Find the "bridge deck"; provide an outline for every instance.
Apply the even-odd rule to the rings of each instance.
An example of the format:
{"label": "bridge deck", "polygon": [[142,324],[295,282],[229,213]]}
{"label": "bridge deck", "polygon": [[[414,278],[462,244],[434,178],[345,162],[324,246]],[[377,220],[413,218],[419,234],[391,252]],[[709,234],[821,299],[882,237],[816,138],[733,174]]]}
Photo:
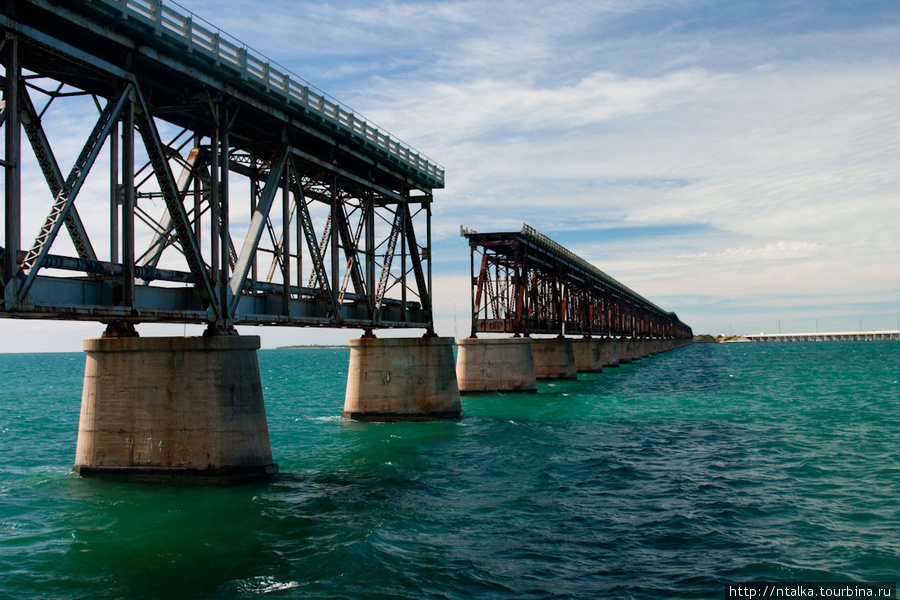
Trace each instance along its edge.
{"label": "bridge deck", "polygon": [[[112,82],[105,77],[99,79],[85,71],[60,70],[53,67],[59,56],[60,42],[71,45],[77,57],[96,67],[106,70],[153,72],[142,81],[157,106],[168,107],[166,118],[185,127],[197,122],[196,111],[209,111],[204,97],[206,88],[237,95],[259,112],[256,119],[241,119],[235,124],[245,129],[243,137],[249,141],[260,137],[257,127],[272,127],[279,131],[287,121],[297,134],[325,138],[323,159],[337,147],[350,155],[363,154],[369,166],[396,168],[419,186],[443,188],[444,168],[320,91],[296,75],[192,14],[158,0],[91,0],[78,4],[34,0],[28,3],[18,3],[15,18],[0,14],[0,25],[18,27],[38,40],[47,42],[46,54],[30,54],[23,66],[39,73],[50,73],[82,89],[100,92]],[[141,65],[126,64],[136,58]],[[53,31],[53,40],[47,37],[46,31]]]}

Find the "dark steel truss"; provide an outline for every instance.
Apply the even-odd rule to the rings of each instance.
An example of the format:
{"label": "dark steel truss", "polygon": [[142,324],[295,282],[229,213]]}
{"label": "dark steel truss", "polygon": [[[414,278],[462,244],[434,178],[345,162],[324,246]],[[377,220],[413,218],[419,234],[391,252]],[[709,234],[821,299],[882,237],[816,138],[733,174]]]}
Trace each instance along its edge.
{"label": "dark steel truss", "polygon": [[[305,90],[306,108],[279,96],[244,74],[223,67],[221,46],[170,39],[172,14],[196,38],[198,27],[157,0],[95,0],[70,6],[42,0],[20,0],[0,6],[0,55],[4,64],[2,126],[5,134],[3,240],[0,252],[0,317],[87,320],[116,324],[146,322],[206,323],[213,332],[228,332],[236,325],[281,325],[362,328],[414,327],[432,332],[430,237],[432,189],[443,185],[443,170],[338,106],[332,123],[324,100],[313,106],[314,92]],[[60,134],[45,127],[49,116],[75,102],[95,106],[95,118],[71,167],[66,172],[57,157],[66,155],[50,142]],[[157,22],[134,13],[133,3],[156,11]],[[32,194],[34,179],[43,177],[47,190],[43,198]],[[40,223],[25,217],[45,205]],[[241,63],[252,75],[251,64],[245,47]],[[31,226],[39,231],[33,241],[23,242]],[[22,132],[33,154],[23,151]],[[102,185],[108,190],[104,199],[96,196]]]}
{"label": "dark steel truss", "polygon": [[525,224],[520,232],[484,233],[464,230],[463,234],[469,240],[472,276],[472,338],[481,332],[524,334],[541,334],[651,338],[688,339],[692,337],[691,329],[679,320],[674,313],[665,311]]}

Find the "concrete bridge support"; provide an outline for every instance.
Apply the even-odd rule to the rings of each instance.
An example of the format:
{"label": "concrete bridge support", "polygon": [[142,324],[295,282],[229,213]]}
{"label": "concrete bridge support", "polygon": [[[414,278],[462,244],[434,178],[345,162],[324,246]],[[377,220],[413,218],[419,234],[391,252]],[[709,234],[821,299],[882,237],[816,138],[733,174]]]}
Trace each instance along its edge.
{"label": "concrete bridge support", "polygon": [[598,343],[600,350],[602,363],[604,367],[618,367],[619,365],[618,342],[614,339],[603,339],[598,341]]}
{"label": "concrete bridge support", "polygon": [[632,362],[639,360],[644,357],[643,349],[643,340],[640,338],[631,338],[629,341],[631,352],[631,356]]}
{"label": "concrete bridge support", "polygon": [[277,472],[277,466],[273,463],[256,352],[260,345],[259,336],[212,336],[148,338],[130,337],[86,339],[83,346],[87,356],[74,470],[83,476],[121,477],[135,479],[214,479],[233,480],[269,475]]}
{"label": "concrete bridge support", "polygon": [[631,340],[632,354],[632,360],[639,360],[647,356],[646,347],[646,340],[639,338],[635,338]]}
{"label": "concrete bridge support", "polygon": [[460,394],[499,392],[512,392],[533,393],[537,392],[534,364],[532,354],[532,339],[524,337],[514,338],[469,338],[457,340],[458,348],[457,352],[456,373]]}
{"label": "concrete bridge support", "polygon": [[573,340],[559,337],[551,339],[532,339],[532,352],[536,379],[561,379],[576,380],[577,376]]}
{"label": "concrete bridge support", "polygon": [[618,356],[620,364],[627,364],[632,362],[633,358],[633,339],[629,338],[620,338],[616,339]]}
{"label": "concrete bridge support", "polygon": [[650,356],[653,354],[651,346],[652,340],[643,338],[638,341],[637,347],[639,354],[641,358],[645,358]]}
{"label": "concrete bridge support", "polygon": [[595,373],[602,372],[603,363],[603,359],[600,347],[600,341],[592,338],[573,339],[573,347],[577,372],[586,372]]}
{"label": "concrete bridge support", "polygon": [[343,418],[361,421],[422,421],[461,417],[460,395],[456,377],[453,355],[453,339],[448,337],[386,339],[362,338],[349,340],[351,350]]}

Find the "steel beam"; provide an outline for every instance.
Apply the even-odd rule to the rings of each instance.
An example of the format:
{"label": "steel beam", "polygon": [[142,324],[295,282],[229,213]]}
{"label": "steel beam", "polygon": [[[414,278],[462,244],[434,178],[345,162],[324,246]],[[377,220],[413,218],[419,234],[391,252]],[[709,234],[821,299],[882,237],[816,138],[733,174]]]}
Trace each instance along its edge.
{"label": "steel beam", "polygon": [[[5,150],[4,160],[5,178],[5,246],[8,250],[4,258],[0,281],[4,287],[9,283],[17,280],[20,268],[16,259],[21,243],[21,226],[20,222],[21,208],[21,172],[20,129],[18,101],[21,72],[18,53],[18,37],[12,34],[7,34],[3,54],[6,77],[4,84]],[[18,294],[14,286],[4,294],[6,306]]]}
{"label": "steel beam", "polygon": [[[20,85],[18,97],[22,113],[21,123],[34,152],[52,194],[55,199],[64,193],[65,181],[43,128],[38,114],[29,96]],[[96,261],[97,257],[91,245],[89,237],[74,205],[72,205],[66,215],[64,221],[79,257]]]}
{"label": "steel beam", "polygon": [[140,109],[135,115],[136,126],[141,136],[169,214],[171,218],[189,268],[195,280],[199,295],[210,303],[217,318],[221,318],[222,308],[215,295],[204,264],[199,246],[194,238],[183,203],[167,160],[165,148],[161,141],[149,107],[143,94],[136,88],[136,93]]}
{"label": "steel beam", "polygon": [[271,166],[269,174],[258,204],[252,216],[250,227],[246,236],[231,279],[231,292],[234,299],[229,307],[229,316],[233,318],[244,282],[246,281],[261,238],[264,224],[267,219],[275,198],[279,183],[286,168],[290,149],[286,149],[279,160]]}
{"label": "steel beam", "polygon": [[116,102],[108,102],[83,148],[62,189],[56,197],[50,212],[21,267],[27,274],[26,278],[18,292],[18,301],[23,301],[38,272],[42,267],[42,263],[58,233],[103,144],[110,132],[116,119],[125,105],[131,92],[131,86],[126,86],[125,90]]}

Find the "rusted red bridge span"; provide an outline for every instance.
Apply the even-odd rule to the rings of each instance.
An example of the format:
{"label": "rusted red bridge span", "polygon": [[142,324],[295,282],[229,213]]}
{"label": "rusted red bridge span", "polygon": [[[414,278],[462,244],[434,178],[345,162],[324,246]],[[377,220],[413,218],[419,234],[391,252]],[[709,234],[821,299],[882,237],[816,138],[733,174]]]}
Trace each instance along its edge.
{"label": "rusted red bridge span", "polygon": [[679,320],[675,313],[664,310],[534,229],[524,223],[521,231],[480,233],[463,228],[462,235],[468,239],[471,252],[472,284],[472,338],[480,332],[511,333],[518,335],[541,334],[573,335],[649,339],[692,339],[692,329]]}

